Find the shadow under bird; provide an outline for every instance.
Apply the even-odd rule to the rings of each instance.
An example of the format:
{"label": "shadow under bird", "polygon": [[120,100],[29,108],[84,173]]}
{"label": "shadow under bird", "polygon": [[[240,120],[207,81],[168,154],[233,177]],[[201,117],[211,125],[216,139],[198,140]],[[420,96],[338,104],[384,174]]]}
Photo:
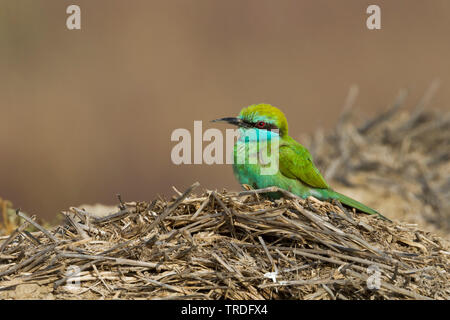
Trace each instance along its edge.
{"label": "shadow under bird", "polygon": [[[391,221],[375,210],[353,199],[335,191],[330,187],[314,164],[311,156],[308,150],[288,135],[288,125],[285,115],[277,108],[268,104],[255,104],[242,109],[238,117],[232,117],[217,119],[212,122],[225,122],[239,127],[239,137],[234,147],[234,154],[233,171],[240,184],[245,184],[257,189],[276,187],[286,190],[304,199],[311,196],[324,201],[337,200],[350,207],[371,215],[376,215],[385,220]],[[270,174],[264,174],[263,170],[267,163],[260,160],[261,154],[260,150],[265,149],[269,150],[272,143],[278,145],[278,166],[276,171]],[[282,196],[278,193],[269,193],[268,196],[273,199]],[[246,161],[237,161],[242,155],[244,155]]]}

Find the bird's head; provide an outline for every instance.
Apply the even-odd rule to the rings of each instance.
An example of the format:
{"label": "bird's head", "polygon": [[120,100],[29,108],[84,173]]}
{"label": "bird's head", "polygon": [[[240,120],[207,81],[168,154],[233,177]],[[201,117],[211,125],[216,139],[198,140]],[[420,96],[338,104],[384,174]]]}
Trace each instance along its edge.
{"label": "bird's head", "polygon": [[[223,121],[237,126],[245,132],[256,130],[258,133],[262,130],[272,131],[270,137],[278,136],[283,137],[288,134],[288,126],[286,118],[282,111],[272,105],[266,104],[254,104],[242,109],[238,116],[239,117],[231,117],[214,120],[212,121],[215,122]],[[278,133],[274,132],[278,130]]]}

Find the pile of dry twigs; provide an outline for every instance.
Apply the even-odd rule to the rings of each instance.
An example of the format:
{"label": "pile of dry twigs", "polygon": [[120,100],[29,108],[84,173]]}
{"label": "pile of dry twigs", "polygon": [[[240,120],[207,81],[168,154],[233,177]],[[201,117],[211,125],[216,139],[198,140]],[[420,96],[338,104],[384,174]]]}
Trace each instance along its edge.
{"label": "pile of dry twigs", "polygon": [[[450,299],[450,258],[449,245],[445,240],[420,230],[414,225],[393,223],[350,211],[338,203],[323,202],[312,198],[302,200],[284,191],[285,197],[274,202],[263,199],[257,189],[237,193],[207,191],[202,195],[193,194],[197,183],[169,201],[157,199],[150,203],[140,202],[121,203],[117,212],[103,217],[97,217],[85,210],[73,207],[64,214],[67,223],[48,230],[39,225],[31,218],[19,212],[25,222],[10,237],[0,237],[0,298],[87,299],[362,299]],[[31,224],[40,231],[34,232],[23,232]]]}
{"label": "pile of dry twigs", "polygon": [[312,135],[299,138],[301,142],[308,146],[318,166],[324,174],[325,179],[337,190],[353,197],[389,216],[398,220],[417,224],[426,229],[449,239],[450,229],[450,111],[427,108],[439,85],[439,81],[434,81],[423,96],[412,108],[406,103],[408,90],[401,90],[393,103],[385,111],[365,120],[358,120],[356,103],[357,87],[351,89],[341,117],[333,131],[326,135],[320,129]]}

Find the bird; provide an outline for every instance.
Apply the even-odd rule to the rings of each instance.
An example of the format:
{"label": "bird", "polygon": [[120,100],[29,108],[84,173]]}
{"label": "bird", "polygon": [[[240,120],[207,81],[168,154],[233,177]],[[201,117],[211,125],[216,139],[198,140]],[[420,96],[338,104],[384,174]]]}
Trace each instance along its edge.
{"label": "bird", "polygon": [[[311,196],[323,201],[330,201],[337,200],[345,205],[370,215],[375,215],[384,220],[390,220],[375,210],[358,201],[336,191],[331,188],[315,165],[311,154],[305,147],[288,135],[288,123],[286,117],[282,111],[276,107],[269,104],[262,103],[251,105],[242,109],[237,117],[227,117],[214,120],[211,122],[225,122],[238,127],[238,137],[233,150],[233,172],[241,185],[247,185],[255,189],[261,189],[275,187],[285,190],[303,199]],[[278,152],[274,152],[279,158],[270,158],[272,152],[266,151],[266,159],[261,159],[261,151],[265,149],[273,151],[272,146],[278,146]],[[278,163],[276,170],[268,171],[268,159],[276,159]],[[279,192],[270,192],[265,195],[271,199],[277,199],[283,195]]]}

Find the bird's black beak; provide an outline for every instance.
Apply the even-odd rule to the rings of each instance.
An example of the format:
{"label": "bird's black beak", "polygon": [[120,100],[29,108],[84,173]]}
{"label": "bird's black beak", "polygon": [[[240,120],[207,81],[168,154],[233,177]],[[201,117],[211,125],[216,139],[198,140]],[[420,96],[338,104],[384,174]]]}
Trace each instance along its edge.
{"label": "bird's black beak", "polygon": [[239,127],[245,126],[246,124],[242,119],[238,118],[230,117],[225,117],[227,118],[222,118],[214,120],[211,121],[214,122],[226,122],[230,124],[235,125]]}

